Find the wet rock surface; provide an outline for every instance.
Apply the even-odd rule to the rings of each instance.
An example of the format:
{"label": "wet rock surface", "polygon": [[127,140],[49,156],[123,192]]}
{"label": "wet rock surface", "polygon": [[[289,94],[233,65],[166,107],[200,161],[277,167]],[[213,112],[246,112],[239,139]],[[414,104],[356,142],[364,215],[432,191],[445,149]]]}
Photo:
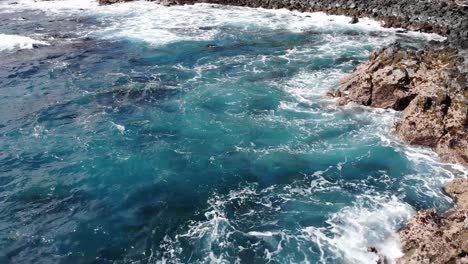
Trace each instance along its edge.
{"label": "wet rock surface", "polygon": [[455,201],[457,206],[449,210],[442,215],[438,215],[436,210],[432,209],[420,211],[415,215],[399,233],[401,242],[405,255],[396,262],[401,264],[406,263],[468,263],[468,179],[457,179],[448,184],[444,189],[447,194]]}
{"label": "wet rock surface", "polygon": [[[350,16],[355,18],[364,17],[370,17],[382,21],[384,27],[403,28],[414,31],[431,32],[448,36],[448,44],[465,49],[468,48],[468,10],[468,5],[466,1],[456,0],[436,0],[432,1],[414,0],[399,1],[377,0],[366,1],[360,0],[344,1],[346,0],[313,0],[309,1],[301,0],[148,0],[153,2],[165,5],[176,5],[200,3],[209,3],[240,6],[259,7],[274,9],[284,8],[306,12],[325,12],[329,14]],[[131,1],[133,0],[99,0],[99,4],[110,4],[120,2]]]}
{"label": "wet rock surface", "polygon": [[[468,91],[467,87],[468,65],[468,2],[463,0],[436,0],[432,1],[414,0],[399,1],[393,0],[350,1],[340,0],[197,0],[149,0],[166,6],[199,3],[207,3],[277,9],[282,8],[307,12],[323,12],[335,15],[346,15],[352,17],[350,23],[357,23],[360,17],[369,17],[381,21],[384,27],[402,28],[406,30],[435,33],[446,36],[447,40],[443,44],[418,51],[403,49],[397,45],[373,52],[367,62],[359,66],[341,81],[339,89],[329,92],[329,96],[338,97],[338,104],[342,105],[352,102],[366,106],[395,109],[402,112],[401,120],[395,124],[395,132],[398,137],[409,143],[433,148],[444,161],[468,166]],[[435,209],[419,211],[399,233],[405,255],[396,262],[401,263],[468,263],[468,179],[452,181],[444,190],[457,203],[457,207],[451,209],[440,216]],[[369,252],[373,252],[379,256],[378,264],[387,262],[374,248],[369,248]],[[132,0],[99,0],[100,5]]]}
{"label": "wet rock surface", "polygon": [[118,3],[123,2],[129,2],[134,0],[98,0],[98,3],[101,5],[106,5]]}
{"label": "wet rock surface", "polygon": [[370,56],[369,61],[359,66],[351,73],[341,80],[339,90],[331,92],[332,96],[339,97],[338,104],[342,105],[352,102],[363,105],[382,108],[389,108],[403,112],[401,120],[395,124],[395,132],[398,137],[411,144],[432,147],[444,161],[468,165],[468,92],[466,84],[466,76],[458,69],[463,62],[458,58],[456,50],[442,46],[418,51],[403,49],[397,45],[395,45],[373,52]]}

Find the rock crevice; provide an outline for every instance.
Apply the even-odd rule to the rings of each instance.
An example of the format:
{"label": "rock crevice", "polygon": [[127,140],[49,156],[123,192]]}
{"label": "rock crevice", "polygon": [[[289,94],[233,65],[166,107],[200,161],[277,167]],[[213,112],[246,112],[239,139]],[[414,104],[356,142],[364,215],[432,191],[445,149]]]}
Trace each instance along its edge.
{"label": "rock crevice", "polygon": [[400,264],[406,263],[410,264],[425,263],[432,263],[436,264],[449,263],[459,264],[468,263],[468,179],[459,179],[451,182],[444,189],[447,194],[453,199],[456,204],[455,208],[450,209],[442,215],[438,215],[436,209],[431,209],[419,211],[407,224],[399,233],[401,242],[405,255],[396,262]]}
{"label": "rock crevice", "polygon": [[397,45],[394,45],[374,52],[369,56],[369,61],[359,66],[351,73],[340,81],[340,88],[328,94],[339,98],[337,104],[342,105],[352,102],[372,107],[389,108],[399,111],[403,111],[401,119],[394,126],[396,135],[401,139],[411,144],[431,147],[438,153],[443,161],[468,165],[468,135],[467,131],[468,109],[468,92],[466,86],[466,76],[459,70],[459,66],[462,62],[456,55],[456,50],[444,46],[428,48],[424,50],[413,50],[403,49]]}
{"label": "rock crevice", "polygon": [[[448,44],[465,49],[468,49],[468,21],[466,18],[468,15],[468,6],[453,0],[435,0],[431,1],[419,0],[392,1],[386,0],[353,0],[349,1],[345,0],[147,0],[149,1],[168,6],[199,3],[208,3],[239,6],[258,7],[273,9],[283,8],[305,12],[324,12],[335,15],[346,15],[352,17],[354,22],[360,17],[370,17],[382,21],[384,27],[401,28],[413,31],[430,32],[448,36]],[[111,4],[119,2],[125,2],[133,0],[98,0],[100,4]]]}
{"label": "rock crevice", "polygon": [[[413,31],[437,33],[447,37],[447,41],[441,46],[430,47],[422,50],[410,50],[394,45],[372,53],[368,62],[360,65],[351,73],[340,81],[339,89],[329,92],[331,96],[338,97],[337,103],[342,105],[352,102],[362,105],[383,108],[390,108],[402,112],[402,117],[394,126],[395,134],[407,143],[434,148],[443,161],[462,164],[468,166],[468,99],[467,79],[468,69],[468,3],[463,0],[407,0],[403,1],[389,0],[215,0],[148,0],[165,5],[178,5],[200,3],[206,3],[276,9],[283,8],[307,12],[323,12],[334,15],[345,15],[353,17],[352,22],[357,22],[359,17],[370,17],[381,21],[384,27],[402,28]],[[405,255],[397,262],[402,263],[468,263],[468,180],[455,180],[444,188],[447,193],[458,205],[439,216],[435,209],[419,211],[399,233]],[[133,0],[98,0],[101,5]],[[371,248],[370,252],[377,252]]]}

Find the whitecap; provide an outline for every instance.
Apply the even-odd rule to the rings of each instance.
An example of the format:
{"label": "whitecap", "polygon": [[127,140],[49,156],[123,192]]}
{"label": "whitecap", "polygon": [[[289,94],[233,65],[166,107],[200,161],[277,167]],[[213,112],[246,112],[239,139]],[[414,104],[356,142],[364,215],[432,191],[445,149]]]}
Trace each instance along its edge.
{"label": "whitecap", "polygon": [[125,126],[117,124],[111,121],[112,126],[116,128],[121,134],[124,134],[125,132]]}
{"label": "whitecap", "polygon": [[[168,7],[161,5],[141,1],[103,6],[99,6],[95,0],[63,1],[43,1],[19,0],[17,4],[9,6],[7,1],[0,6],[4,11],[22,9],[30,9],[41,10],[55,14],[84,15],[95,17],[106,26],[82,32],[85,36],[93,36],[105,39],[119,39],[140,40],[156,46],[164,45],[178,41],[207,41],[216,40],[217,35],[221,32],[218,28],[227,27],[236,28],[241,31],[257,32],[260,27],[265,29],[303,33],[314,31],[330,34],[329,41],[343,43],[347,46],[355,44],[352,37],[346,41],[341,38],[337,38],[339,32],[351,31],[366,34],[373,32],[384,33],[388,36],[384,39],[380,38],[369,38],[369,44],[380,46],[393,42],[396,38],[396,29],[383,28],[380,23],[369,18],[363,18],[356,24],[349,24],[349,17],[343,16],[330,15],[320,12],[315,13],[291,11],[284,9],[275,10],[259,8],[252,8],[206,4],[201,3],[193,5],[175,6]],[[406,33],[417,38],[426,39],[443,40],[443,38],[435,34],[424,34],[413,32]],[[334,52],[333,45],[327,45],[321,48]]]}
{"label": "whitecap", "polygon": [[[336,252],[342,252],[344,259],[350,263],[375,263],[377,259],[377,255],[367,252],[368,247],[376,247],[380,253],[386,256],[389,261],[393,261],[397,258],[402,256],[402,253],[398,238],[395,235],[397,227],[406,221],[414,212],[411,207],[394,196],[388,198],[383,195],[374,194],[359,196],[354,206],[346,207],[331,216],[327,222],[331,227],[331,229],[309,227],[302,230],[312,237],[314,241],[318,241],[318,245],[335,248]],[[332,232],[333,236],[325,235],[326,231]]]}
{"label": "whitecap", "polygon": [[0,51],[9,51],[25,49],[30,49],[34,48],[35,45],[42,45],[46,46],[50,45],[47,42],[33,39],[29,37],[16,35],[0,34]]}
{"label": "whitecap", "polygon": [[48,1],[22,0],[17,0],[13,1],[0,1],[0,12],[14,12],[18,10],[26,9],[41,10],[54,13],[67,12],[77,13],[94,8],[98,8],[98,0],[70,0]]}
{"label": "whitecap", "polygon": [[270,231],[265,232],[253,231],[249,231],[251,232],[246,233],[251,236],[264,237],[271,237],[275,234],[276,234],[278,233],[268,232]]}

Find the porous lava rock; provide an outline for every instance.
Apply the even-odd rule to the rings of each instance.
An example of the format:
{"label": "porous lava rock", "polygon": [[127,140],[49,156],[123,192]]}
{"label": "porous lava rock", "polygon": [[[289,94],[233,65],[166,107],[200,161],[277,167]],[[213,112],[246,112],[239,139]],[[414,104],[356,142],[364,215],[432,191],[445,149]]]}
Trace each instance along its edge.
{"label": "porous lava rock", "polygon": [[468,165],[468,92],[466,84],[466,77],[459,69],[462,64],[456,50],[445,46],[428,48],[421,50],[405,49],[396,44],[377,51],[372,52],[367,62],[358,66],[355,70],[341,80],[338,91],[330,91],[329,95],[339,97],[337,104],[342,105],[352,102],[363,105],[381,108],[389,108],[403,112],[401,118],[394,126],[396,135],[405,142],[416,145],[431,147],[437,152],[443,161]]}
{"label": "porous lava rock", "polygon": [[400,264],[412,264],[429,263],[440,264],[444,263],[464,264],[468,263],[468,179],[458,179],[449,183],[444,189],[449,196],[455,201],[456,207],[449,210],[442,215],[438,215],[436,209],[431,209],[419,211],[407,224],[399,233],[402,247],[404,252],[404,256],[396,261]]}

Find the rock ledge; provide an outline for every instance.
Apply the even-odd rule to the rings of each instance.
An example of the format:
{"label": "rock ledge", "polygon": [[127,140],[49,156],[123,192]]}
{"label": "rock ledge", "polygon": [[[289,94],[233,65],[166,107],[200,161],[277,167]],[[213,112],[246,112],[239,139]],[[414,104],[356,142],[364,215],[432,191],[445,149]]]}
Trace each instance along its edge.
{"label": "rock ledge", "polygon": [[399,264],[407,263],[408,264],[431,263],[440,264],[445,263],[464,264],[468,263],[468,179],[459,179],[451,182],[444,189],[451,198],[456,202],[457,206],[449,210],[440,216],[435,209],[423,210],[418,212],[399,233],[401,242],[405,255],[396,262]]}
{"label": "rock ledge", "polygon": [[466,82],[466,77],[459,69],[463,62],[457,55],[457,50],[443,46],[427,48],[423,50],[414,50],[402,49],[398,45],[394,45],[371,53],[369,61],[358,66],[354,71],[343,78],[340,82],[339,89],[329,93],[330,96],[339,97],[337,104],[342,105],[352,102],[363,105],[381,108],[389,108],[403,112],[401,120],[394,125],[396,135],[401,139],[410,144],[431,147],[437,152],[443,161],[468,165],[468,92]]}

